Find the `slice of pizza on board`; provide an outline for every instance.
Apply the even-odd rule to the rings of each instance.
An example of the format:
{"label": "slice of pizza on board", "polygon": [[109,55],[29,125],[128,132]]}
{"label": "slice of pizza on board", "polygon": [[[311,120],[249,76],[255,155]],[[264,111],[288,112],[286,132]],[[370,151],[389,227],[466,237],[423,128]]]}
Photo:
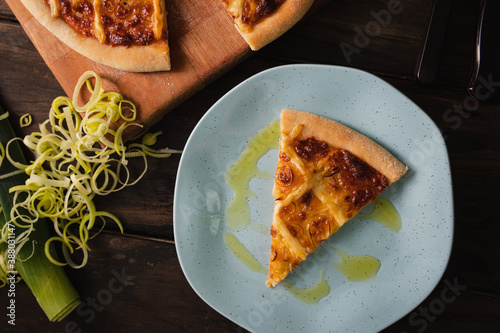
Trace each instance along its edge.
{"label": "slice of pizza on board", "polygon": [[30,13],[49,31],[67,46],[84,56],[99,63],[121,70],[133,72],[153,72],[170,70],[171,65],[165,4],[164,0],[130,0],[126,1],[112,0],[20,0]]}
{"label": "slice of pizza on board", "polygon": [[385,149],[367,137],[335,121],[309,113],[291,110],[282,110],[280,124],[281,128],[279,158],[274,180],[273,195],[275,201],[272,225],[270,231],[272,238],[267,286],[275,286],[279,283],[310,254],[344,224],[351,219],[364,207],[370,203],[391,184],[401,178],[408,168]]}
{"label": "slice of pizza on board", "polygon": [[239,32],[253,50],[258,50],[276,39],[287,31],[303,18],[314,2],[314,0],[222,0],[223,4]]}

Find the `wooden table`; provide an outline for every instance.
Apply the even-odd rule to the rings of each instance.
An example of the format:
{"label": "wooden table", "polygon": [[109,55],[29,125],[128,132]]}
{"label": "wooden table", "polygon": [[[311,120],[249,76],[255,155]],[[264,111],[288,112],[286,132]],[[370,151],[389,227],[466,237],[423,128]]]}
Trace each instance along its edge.
{"label": "wooden table", "polygon": [[[193,128],[210,106],[241,81],[263,70],[280,65],[294,63],[315,63],[341,65],[366,70],[389,82],[421,107],[432,119],[445,136],[452,170],[455,211],[454,245],[448,267],[441,281],[431,294],[415,309],[383,332],[497,332],[500,325],[500,249],[496,240],[500,233],[500,196],[498,191],[500,164],[500,102],[474,104],[474,110],[458,113],[457,109],[468,107],[466,88],[472,74],[476,30],[480,0],[455,0],[437,81],[431,86],[423,87],[415,82],[415,70],[427,28],[432,4],[430,0],[401,0],[402,11],[391,16],[390,22],[347,58],[340,48],[342,42],[354,45],[357,32],[375,19],[373,13],[387,8],[388,0],[333,0],[328,5],[306,18],[280,39],[244,60],[167,114],[153,129],[165,132],[158,144],[181,150]],[[74,312],[61,323],[49,323],[25,284],[19,283],[16,296],[16,327],[8,325],[5,315],[0,315],[0,331],[31,332],[235,332],[243,330],[204,303],[193,291],[183,275],[175,252],[172,211],[175,178],[180,156],[175,155],[167,159],[150,159],[147,176],[138,185],[96,202],[121,218],[126,232],[123,236],[110,227],[93,242],[90,263],[80,271],[67,270],[87,307],[79,313]],[[3,0],[0,4],[0,69],[0,103],[17,119],[24,113],[33,113],[35,123],[45,120],[51,100],[65,93]],[[100,291],[106,288],[109,281],[118,273],[124,273],[134,278],[104,306],[92,303]],[[452,285],[455,292],[454,300],[443,302],[443,294]],[[20,136],[36,128],[32,126],[22,129],[16,128]],[[0,299],[1,314],[6,309],[3,295]]]}

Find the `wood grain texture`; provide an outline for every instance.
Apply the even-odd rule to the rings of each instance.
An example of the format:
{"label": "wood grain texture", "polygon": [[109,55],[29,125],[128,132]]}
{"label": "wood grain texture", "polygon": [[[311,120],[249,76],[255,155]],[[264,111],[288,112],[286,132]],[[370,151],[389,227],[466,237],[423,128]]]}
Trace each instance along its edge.
{"label": "wood grain texture", "polygon": [[[191,288],[183,275],[176,257],[175,247],[172,242],[160,242],[144,238],[130,237],[106,233],[94,245],[93,263],[82,270],[76,271],[68,270],[68,275],[78,289],[82,299],[81,306],[60,323],[51,323],[50,328],[46,325],[43,311],[37,305],[29,289],[19,286],[16,297],[18,325],[12,330],[5,326],[6,321],[2,318],[0,325],[1,332],[20,332],[24,331],[35,332],[169,332],[192,332],[199,331],[200,326],[220,332],[236,332],[237,326],[222,317],[201,300]],[[0,304],[5,309],[7,297],[1,297]],[[109,260],[114,260],[110,266]]]}

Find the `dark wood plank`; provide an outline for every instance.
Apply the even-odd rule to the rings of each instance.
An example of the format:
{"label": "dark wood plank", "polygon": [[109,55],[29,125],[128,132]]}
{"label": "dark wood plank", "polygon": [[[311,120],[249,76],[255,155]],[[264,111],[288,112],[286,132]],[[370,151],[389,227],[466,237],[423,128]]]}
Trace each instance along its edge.
{"label": "dark wood plank", "polygon": [[46,111],[50,104],[52,99],[64,93],[52,74],[22,29],[20,25],[13,22],[2,20],[0,23],[0,30],[3,36],[0,40],[0,55],[2,71],[0,78],[0,97],[3,107],[7,110],[12,110],[14,117],[19,116],[24,112],[32,113],[34,117],[34,123],[39,123],[48,117]]}
{"label": "dark wood plank", "polygon": [[451,275],[444,278],[438,287],[418,306],[406,316],[380,333],[425,332],[433,333],[438,332],[496,332],[498,329],[498,294],[486,293],[481,290],[475,289],[455,276]]}
{"label": "dark wood plank", "polygon": [[[172,242],[161,242],[131,237],[126,237],[109,234],[100,234],[93,243],[91,259],[88,266],[78,271],[68,269],[68,274],[80,295],[83,304],[63,321],[59,323],[52,323],[48,321],[29,290],[22,282],[16,286],[16,326],[6,326],[5,318],[0,319],[0,330],[9,329],[9,332],[73,332],[87,333],[98,332],[188,332],[203,331],[235,332],[237,327],[203,302],[190,287],[183,275],[176,256],[175,248]],[[1,297],[0,304],[5,310],[7,297]]]}
{"label": "dark wood plank", "polygon": [[336,0],[326,6],[318,13],[307,19],[307,23],[301,24],[293,28],[293,32],[284,36],[279,43],[271,44],[265,49],[265,53],[274,56],[281,56],[285,54],[302,61],[347,65],[376,72],[407,77],[412,77],[414,70],[414,66],[421,48],[430,9],[430,1],[403,1],[395,8],[388,9],[388,2],[380,0],[358,2],[354,5],[349,0]]}
{"label": "dark wood plank", "polygon": [[9,6],[6,4],[5,0],[1,0],[3,1],[0,1],[0,18],[4,20],[6,19],[9,20],[13,20],[17,21]]}
{"label": "dark wood plank", "polygon": [[[304,62],[323,63],[350,66],[381,74],[410,79],[414,77],[417,62],[424,40],[433,1],[427,0],[416,1],[404,0],[396,2],[379,0],[375,1],[359,1],[354,5],[349,0],[335,0],[307,19],[293,28],[292,32],[285,35],[279,41],[266,47],[261,53],[274,57],[285,57]],[[479,5],[480,0],[459,0],[454,1],[438,79],[439,84],[464,87],[470,79],[474,52],[473,45],[476,33]],[[391,3],[399,3],[396,7],[387,6]]]}

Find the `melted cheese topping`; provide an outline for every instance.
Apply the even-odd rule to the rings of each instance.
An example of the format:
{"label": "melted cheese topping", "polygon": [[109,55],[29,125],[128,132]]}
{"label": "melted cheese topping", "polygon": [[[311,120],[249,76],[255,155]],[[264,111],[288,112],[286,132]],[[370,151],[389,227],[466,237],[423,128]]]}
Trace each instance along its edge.
{"label": "melted cheese topping", "polygon": [[60,17],[75,30],[85,36],[95,38],[102,44],[129,46],[134,45],[148,45],[154,42],[167,39],[167,29],[165,4],[163,0],[129,0],[125,1],[119,0],[42,0],[50,6],[52,17]]}
{"label": "melted cheese topping", "polygon": [[253,29],[253,25],[259,21],[273,14],[286,0],[222,0],[223,3],[226,9],[232,17],[240,30],[245,32],[249,32]]}
{"label": "melted cheese topping", "polygon": [[154,32],[155,37],[156,39],[160,39],[162,34],[163,27],[165,23],[165,17],[167,16],[162,14],[165,12],[165,2],[162,0],[154,0],[154,12],[152,16],[152,21]]}
{"label": "melted cheese topping", "polygon": [[234,18],[238,18],[242,16],[243,8],[245,0],[229,0],[227,1],[223,1],[225,5],[227,10],[230,12],[233,17]]}
{"label": "melted cheese topping", "polygon": [[59,16],[60,1],[58,0],[50,0],[51,17],[55,18]]}
{"label": "melted cheese topping", "polygon": [[[94,10],[94,33],[96,37],[101,44],[104,44],[106,41],[106,36],[102,22],[101,17],[101,12],[98,10]],[[94,0],[94,8],[101,8],[102,6],[102,0]]]}

